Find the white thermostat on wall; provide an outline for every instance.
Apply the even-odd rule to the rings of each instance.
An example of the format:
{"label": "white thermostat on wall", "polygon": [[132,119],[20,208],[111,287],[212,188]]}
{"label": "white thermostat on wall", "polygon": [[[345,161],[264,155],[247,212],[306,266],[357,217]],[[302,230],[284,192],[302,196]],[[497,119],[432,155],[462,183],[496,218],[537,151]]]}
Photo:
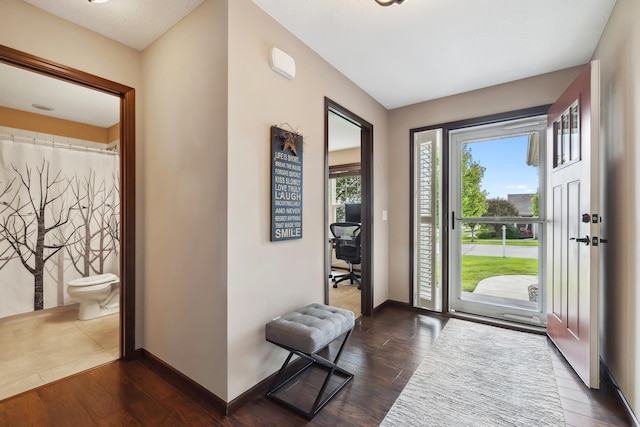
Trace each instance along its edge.
{"label": "white thermostat on wall", "polygon": [[273,70],[289,79],[294,79],[296,71],[295,60],[290,56],[281,50],[275,47],[270,50],[269,59],[270,65]]}

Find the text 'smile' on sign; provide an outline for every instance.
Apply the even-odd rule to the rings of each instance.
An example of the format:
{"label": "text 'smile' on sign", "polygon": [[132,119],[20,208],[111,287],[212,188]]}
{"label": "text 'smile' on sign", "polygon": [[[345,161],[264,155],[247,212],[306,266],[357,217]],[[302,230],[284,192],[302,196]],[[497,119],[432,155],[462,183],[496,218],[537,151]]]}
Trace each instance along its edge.
{"label": "text 'smile' on sign", "polygon": [[302,136],[292,132],[284,130],[274,126],[271,130],[271,241],[278,241],[302,238],[302,211],[303,143]]}

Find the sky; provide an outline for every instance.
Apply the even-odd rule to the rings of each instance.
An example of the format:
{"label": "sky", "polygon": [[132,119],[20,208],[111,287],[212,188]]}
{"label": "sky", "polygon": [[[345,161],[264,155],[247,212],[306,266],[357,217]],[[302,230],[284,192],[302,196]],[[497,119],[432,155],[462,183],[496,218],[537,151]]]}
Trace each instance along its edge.
{"label": "sky", "polygon": [[488,198],[500,197],[506,199],[508,194],[520,194],[527,193],[534,194],[538,188],[538,168],[526,164],[528,136],[522,136],[486,141],[477,142],[466,144],[470,147],[473,159],[486,168],[481,187],[488,192]]}

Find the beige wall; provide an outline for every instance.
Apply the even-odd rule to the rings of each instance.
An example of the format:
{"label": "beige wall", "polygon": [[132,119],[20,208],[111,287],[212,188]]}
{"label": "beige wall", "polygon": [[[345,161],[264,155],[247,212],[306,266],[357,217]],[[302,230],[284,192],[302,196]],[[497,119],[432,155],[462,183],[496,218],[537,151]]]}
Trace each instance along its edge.
{"label": "beige wall", "polygon": [[[264,340],[264,326],[270,319],[309,303],[324,301],[324,249],[327,233],[324,227],[324,96],[328,97],[374,125],[374,267],[375,305],[387,300],[387,223],[379,220],[381,209],[387,209],[387,111],[248,0],[229,0],[229,121],[228,292],[228,336],[229,384],[227,398],[231,400],[275,371],[285,356],[284,352]],[[270,243],[270,125],[287,123],[300,130],[304,138],[303,211],[303,239]],[[279,47],[296,60],[296,78],[290,81],[269,69],[268,55],[271,47]]]}
{"label": "beige wall", "polygon": [[360,148],[353,148],[349,149],[339,150],[328,152],[328,160],[329,166],[350,164],[355,163],[360,163],[361,159],[361,155]]}
{"label": "beige wall", "polygon": [[390,174],[389,189],[390,198],[389,203],[389,299],[408,303],[410,278],[409,261],[409,205],[409,176],[410,148],[409,133],[410,129],[499,113],[553,103],[562,92],[578,74],[582,66],[508,83],[397,109],[390,111],[390,142],[388,155],[390,164],[390,170],[397,172]]}
{"label": "beige wall", "polygon": [[[145,128],[145,134],[154,147],[145,156],[147,191],[146,205],[155,207],[146,220],[145,264],[149,265],[145,290],[144,348],[229,402],[275,371],[282,361],[282,352],[264,340],[264,325],[269,319],[308,303],[324,301],[323,233],[324,203],[324,98],[325,94],[375,124],[375,142],[386,152],[386,111],[297,40],[248,0],[232,1],[208,0],[143,52]],[[286,122],[300,128],[304,138],[304,173],[303,240],[270,243],[270,184],[269,139],[270,125]],[[269,70],[268,49],[276,45],[296,58],[299,75],[292,82]],[[386,233],[381,223],[374,229],[381,248],[375,255],[382,267],[374,272],[378,304],[386,299]],[[376,207],[386,200],[386,161],[378,157],[376,165]]]}
{"label": "beige wall", "polygon": [[150,207],[146,222],[144,263],[146,267],[144,310],[144,348],[223,399],[227,397],[227,230],[227,1],[210,0],[205,2],[145,50],[143,54],[145,136],[152,143],[145,154],[146,174],[146,204]]}
{"label": "beige wall", "polygon": [[106,143],[111,143],[117,140],[119,140],[120,136],[120,124],[118,123],[107,129],[107,138]]}
{"label": "beige wall", "polygon": [[[0,0],[0,44],[16,49],[74,68],[135,88],[137,98],[142,94],[139,90],[142,79],[141,73],[140,52],[81,27],[63,20],[19,0]],[[136,256],[138,260],[143,260],[142,252],[144,229],[143,215],[145,207],[143,203],[144,195],[143,168],[142,156],[144,152],[143,125],[141,115],[141,102],[136,102],[136,148],[137,152],[136,165],[136,234]],[[144,294],[143,290],[144,270],[142,262],[138,261],[136,270],[137,320],[138,326],[142,320]],[[142,328],[137,328],[136,333],[136,346],[142,345]]]}
{"label": "beige wall", "polygon": [[9,127],[54,135],[67,137],[102,143],[107,143],[119,138],[119,133],[117,133],[115,138],[109,139],[112,134],[111,129],[116,127],[119,132],[119,125],[115,125],[109,128],[104,128],[77,122],[47,116],[30,112],[22,111],[0,106],[0,126]]}
{"label": "beige wall", "polygon": [[84,28],[61,19],[20,0],[0,0],[0,23],[0,43],[7,46],[35,55],[135,88],[140,82],[140,52]]}
{"label": "beige wall", "polygon": [[640,228],[640,198],[637,191],[640,185],[640,39],[640,28],[636,22],[640,14],[640,3],[636,0],[618,0],[594,55],[594,59],[600,60],[601,72],[601,142],[603,150],[603,236],[608,239],[608,244],[602,246],[604,260],[603,285],[601,291],[601,356],[610,370],[636,415],[640,415],[640,293],[638,289],[640,274],[638,267]]}

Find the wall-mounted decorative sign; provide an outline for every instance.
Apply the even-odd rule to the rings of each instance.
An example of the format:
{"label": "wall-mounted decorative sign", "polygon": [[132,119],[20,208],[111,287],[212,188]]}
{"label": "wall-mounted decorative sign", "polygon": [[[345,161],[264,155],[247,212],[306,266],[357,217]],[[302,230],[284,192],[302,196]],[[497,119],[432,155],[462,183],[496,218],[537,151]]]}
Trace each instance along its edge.
{"label": "wall-mounted decorative sign", "polygon": [[278,241],[302,238],[302,188],[303,166],[303,139],[301,135],[273,126],[271,130],[271,241]]}

